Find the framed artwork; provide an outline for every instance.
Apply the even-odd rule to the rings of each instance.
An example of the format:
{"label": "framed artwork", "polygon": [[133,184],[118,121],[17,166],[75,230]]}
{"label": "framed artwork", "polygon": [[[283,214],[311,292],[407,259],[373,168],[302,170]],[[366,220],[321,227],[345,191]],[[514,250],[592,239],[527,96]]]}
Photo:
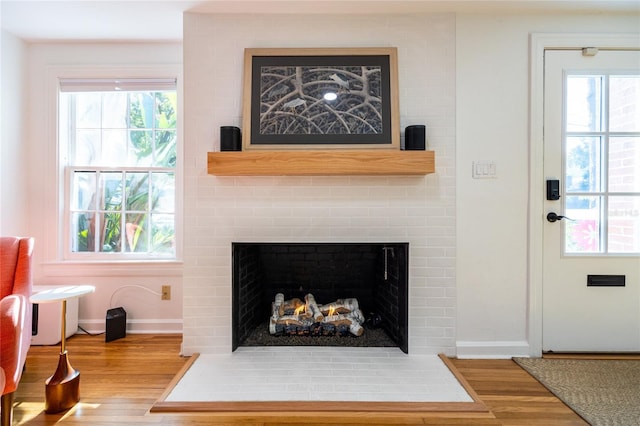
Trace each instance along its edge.
{"label": "framed artwork", "polygon": [[360,148],[399,149],[400,143],[397,68],[397,50],[393,48],[343,48],[339,49],[319,48],[302,49],[289,48],[285,49],[245,49],[243,113],[243,148],[247,150]]}

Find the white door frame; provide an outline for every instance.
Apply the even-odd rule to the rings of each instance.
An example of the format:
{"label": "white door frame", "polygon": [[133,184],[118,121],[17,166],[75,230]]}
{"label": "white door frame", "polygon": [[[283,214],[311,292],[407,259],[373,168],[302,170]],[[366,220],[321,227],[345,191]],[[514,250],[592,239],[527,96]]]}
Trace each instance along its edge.
{"label": "white door frame", "polygon": [[542,355],[542,319],[543,253],[544,200],[544,168],[543,141],[544,63],[544,49],[580,50],[584,47],[596,47],[603,50],[640,49],[640,34],[545,34],[533,33],[530,37],[530,93],[529,171],[528,264],[528,298],[528,336],[530,356],[537,357]]}

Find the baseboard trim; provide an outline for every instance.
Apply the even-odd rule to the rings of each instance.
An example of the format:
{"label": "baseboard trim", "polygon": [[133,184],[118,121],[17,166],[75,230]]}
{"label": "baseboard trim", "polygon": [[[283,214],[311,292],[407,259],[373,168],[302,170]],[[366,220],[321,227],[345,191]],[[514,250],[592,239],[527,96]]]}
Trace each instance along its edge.
{"label": "baseboard trim", "polygon": [[525,341],[456,341],[456,357],[462,359],[509,359],[513,357],[528,357],[530,353],[529,343]]}
{"label": "baseboard trim", "polygon": [[[127,333],[136,334],[180,334],[183,330],[183,319],[150,319],[148,320],[127,320]],[[106,320],[101,320],[93,319],[89,320],[85,319],[79,319],[79,327],[81,327],[90,334],[96,334],[105,332],[105,326]],[[80,329],[78,333],[83,333]]]}

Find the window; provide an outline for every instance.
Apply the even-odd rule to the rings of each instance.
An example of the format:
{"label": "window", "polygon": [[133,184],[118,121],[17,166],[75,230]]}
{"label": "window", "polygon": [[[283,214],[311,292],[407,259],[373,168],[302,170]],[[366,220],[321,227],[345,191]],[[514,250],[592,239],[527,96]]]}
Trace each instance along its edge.
{"label": "window", "polygon": [[177,123],[178,109],[175,79],[61,79],[60,83],[59,106],[59,135],[60,157],[65,166],[65,249],[67,257],[96,260],[119,259],[174,259],[176,255],[176,195]]}
{"label": "window", "polygon": [[594,74],[570,74],[566,76],[565,135],[565,148],[566,216],[572,220],[566,223],[565,248],[566,253],[583,254],[593,253],[640,254],[640,76],[598,73]]}

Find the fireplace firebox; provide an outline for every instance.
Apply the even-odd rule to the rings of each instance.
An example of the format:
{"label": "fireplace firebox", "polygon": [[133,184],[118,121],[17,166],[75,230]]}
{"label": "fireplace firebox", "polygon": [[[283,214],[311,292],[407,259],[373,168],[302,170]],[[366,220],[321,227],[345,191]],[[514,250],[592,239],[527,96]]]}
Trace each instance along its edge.
{"label": "fireplace firebox", "polygon": [[[234,351],[240,346],[395,346],[408,354],[408,243],[238,243],[232,243],[233,290],[232,295],[232,347]],[[332,333],[328,336],[323,332],[275,333],[269,323],[274,311],[274,300],[308,300],[310,294],[318,305],[348,303],[355,299],[363,317],[364,333]]]}

